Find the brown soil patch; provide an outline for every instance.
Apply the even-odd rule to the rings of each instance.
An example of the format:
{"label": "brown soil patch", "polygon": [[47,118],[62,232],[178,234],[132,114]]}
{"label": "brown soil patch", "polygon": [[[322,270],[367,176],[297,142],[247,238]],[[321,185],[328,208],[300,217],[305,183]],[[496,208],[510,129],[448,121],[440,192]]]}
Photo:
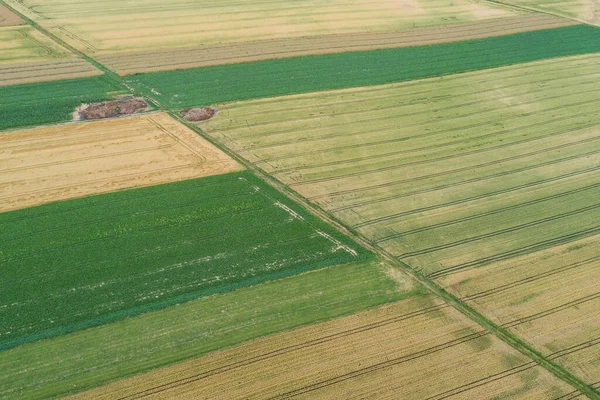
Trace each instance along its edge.
{"label": "brown soil patch", "polygon": [[21,25],[25,22],[18,16],[4,6],[0,4],[0,27],[7,26],[12,26]]}
{"label": "brown soil patch", "polygon": [[147,186],[226,173],[242,169],[240,165],[214,146],[164,113],[154,113],[132,117],[40,128],[20,130],[0,135],[0,212],[27,207],[54,201],[94,194],[110,192],[127,188]]}
{"label": "brown soil patch", "polygon": [[148,104],[141,98],[125,98],[117,100],[95,104],[80,108],[79,113],[83,119],[101,119],[124,115],[130,115],[142,111],[147,108]]}
{"label": "brown soil patch", "polygon": [[194,122],[207,120],[211,118],[216,114],[216,110],[212,108],[208,107],[201,107],[197,108],[188,108],[181,111],[180,113],[185,120],[190,121],[194,121]]}

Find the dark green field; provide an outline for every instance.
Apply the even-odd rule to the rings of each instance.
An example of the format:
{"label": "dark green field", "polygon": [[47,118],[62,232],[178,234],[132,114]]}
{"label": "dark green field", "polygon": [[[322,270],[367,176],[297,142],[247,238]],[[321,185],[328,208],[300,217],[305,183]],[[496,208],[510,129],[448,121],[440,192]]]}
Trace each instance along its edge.
{"label": "dark green field", "polygon": [[112,98],[111,94],[124,93],[121,87],[104,76],[87,78],[56,81],[4,87],[0,87],[0,130],[19,127],[53,123],[68,121],[72,119],[72,114],[76,107],[83,103],[91,103],[104,101]]}
{"label": "dark green field", "polygon": [[363,255],[362,250],[249,173],[242,172],[214,177],[186,181],[56,203],[0,214],[0,234],[2,238],[0,262],[3,266],[3,289],[0,293],[0,349],[103,323],[208,295],[226,292],[250,285],[330,265],[356,260]]}
{"label": "dark green field", "polygon": [[585,24],[561,28],[557,28],[475,40],[426,46],[355,52],[290,58],[148,74],[134,75],[128,79],[131,85],[147,93],[154,89],[153,96],[165,106],[175,108],[214,104],[222,102],[260,98],[325,90],[382,84],[463,72],[566,56],[600,52],[600,29]]}

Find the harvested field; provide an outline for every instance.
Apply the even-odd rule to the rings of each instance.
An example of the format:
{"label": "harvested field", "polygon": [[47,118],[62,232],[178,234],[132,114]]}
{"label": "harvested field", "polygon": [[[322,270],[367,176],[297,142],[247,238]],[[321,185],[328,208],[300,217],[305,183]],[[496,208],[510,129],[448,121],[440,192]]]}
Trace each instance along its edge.
{"label": "harvested field", "polygon": [[440,399],[455,396],[462,398],[556,398],[573,390],[521,355],[482,330],[453,309],[427,296],[408,299],[365,312],[261,339],[180,364],[171,366],[74,396],[73,399],[149,398],[274,399],[294,398],[345,399],[363,398]]}
{"label": "harvested field", "polygon": [[17,131],[0,135],[0,147],[3,151],[0,157],[0,211],[12,210],[64,199],[114,191],[126,188],[152,185],[231,172],[241,168],[235,161],[188,129],[164,114],[153,115],[81,124],[76,124]]}
{"label": "harvested field", "polygon": [[176,109],[233,101],[311,92],[322,90],[367,86],[491,68],[546,59],[600,52],[600,29],[585,25],[578,25],[482,39],[423,46],[289,58],[175,71],[161,72],[135,75],[127,78],[128,84],[144,93],[150,94],[164,105]]}
{"label": "harvested field", "polygon": [[0,28],[0,86],[4,86],[35,82],[52,81],[71,78],[88,77],[102,74],[102,72],[86,61],[72,54],[30,26],[21,26]]}
{"label": "harvested field", "polygon": [[0,367],[4,372],[0,377],[0,397],[7,399],[17,398],[40,399],[53,397],[103,384],[144,370],[182,361],[266,335],[288,330],[299,326],[323,321],[401,299],[420,295],[422,289],[415,287],[411,280],[400,271],[394,270],[394,279],[389,278],[391,267],[373,257],[361,262],[339,265],[245,288],[226,294],[207,297],[132,318],[0,352]]}
{"label": "harvested field", "polygon": [[2,99],[0,106],[0,130],[5,129],[69,121],[73,119],[73,111],[80,105],[84,103],[95,103],[112,99],[116,96],[126,94],[122,88],[104,76],[65,80],[1,87]]}
{"label": "harvested field", "polygon": [[0,27],[20,25],[24,24],[24,21],[18,16],[4,6],[4,5],[0,4]]}
{"label": "harvested field", "polygon": [[0,350],[34,341],[102,324],[214,294],[224,293],[263,282],[333,265],[359,260],[366,253],[351,241],[317,219],[248,172],[244,171],[65,201],[0,214],[4,290],[0,294]]}
{"label": "harvested field", "polygon": [[148,105],[143,98],[126,97],[118,100],[88,105],[81,106],[77,112],[81,118],[91,120],[98,119],[102,119],[133,114],[144,111],[148,106]]}
{"label": "harvested field", "polygon": [[365,32],[385,32],[423,27],[455,24],[514,16],[514,11],[477,1],[457,0],[430,0],[426,1],[410,0],[399,2],[395,0],[382,0],[375,2],[364,0],[342,0],[298,2],[281,0],[255,3],[244,0],[232,0],[225,3],[204,4],[200,7],[190,7],[190,3],[184,0],[173,0],[166,3],[162,0],[136,0],[125,2],[111,2],[108,8],[103,3],[92,3],[73,0],[58,2],[51,0],[7,0],[8,4],[51,31],[75,47],[91,55],[155,50],[285,38]]}
{"label": "harvested field", "polygon": [[[598,285],[596,263],[535,282],[506,291],[494,291],[508,283],[595,256],[599,248],[600,222],[600,116],[597,111],[600,100],[600,55],[595,54],[519,65],[414,82],[217,105],[220,114],[198,126],[249,161],[279,179],[391,255],[480,309],[486,316],[517,333],[548,354],[570,354],[569,348],[593,339],[584,335],[599,331],[599,314],[584,310],[577,301],[593,301]],[[561,326],[559,321],[528,317],[557,307],[566,307],[557,317],[565,328],[548,334],[549,328]],[[545,262],[551,254],[565,247],[572,250],[564,259]],[[589,329],[585,334],[567,328],[576,319]],[[480,289],[492,293],[476,301],[468,297]],[[591,383],[600,380],[594,371],[579,376]],[[579,364],[575,372],[594,370],[594,365]],[[512,263],[521,258],[525,259],[517,274]]]}
{"label": "harvested field", "polygon": [[80,124],[65,125],[17,131],[0,135],[0,146],[3,151],[0,157],[0,212],[71,198],[114,191],[131,187],[148,186],[180,180],[227,173],[241,168],[235,161],[188,129],[165,114],[154,114],[147,116]]}
{"label": "harvested field", "polygon": [[200,67],[317,54],[323,54],[376,49],[418,46],[490,37],[566,26],[577,24],[572,21],[542,14],[536,14],[478,21],[440,27],[417,28],[391,32],[367,32],[348,34],[331,34],[318,36],[243,42],[232,44],[220,44],[178,49],[164,49],[159,51],[137,52],[100,55],[96,59],[122,75],[146,72],[151,72]]}

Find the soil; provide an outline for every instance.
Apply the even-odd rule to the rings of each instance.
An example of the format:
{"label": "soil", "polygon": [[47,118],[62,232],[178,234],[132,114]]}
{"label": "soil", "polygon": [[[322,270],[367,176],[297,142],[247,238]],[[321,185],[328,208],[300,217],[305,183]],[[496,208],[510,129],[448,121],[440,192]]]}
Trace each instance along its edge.
{"label": "soil", "polygon": [[180,113],[185,120],[190,121],[195,121],[193,122],[207,120],[211,118],[216,114],[216,110],[212,108],[208,107],[201,107],[199,108],[188,108],[183,110],[182,109]]}
{"label": "soil", "polygon": [[82,119],[86,119],[90,120],[107,118],[124,115],[130,115],[142,111],[147,108],[148,104],[141,98],[124,98],[122,99],[80,107],[78,111]]}

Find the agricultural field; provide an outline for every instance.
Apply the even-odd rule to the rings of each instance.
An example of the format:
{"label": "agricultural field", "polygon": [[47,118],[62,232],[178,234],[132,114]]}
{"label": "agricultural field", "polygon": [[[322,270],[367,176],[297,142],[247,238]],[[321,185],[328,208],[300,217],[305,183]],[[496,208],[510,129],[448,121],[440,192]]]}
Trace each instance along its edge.
{"label": "agricultural field", "polygon": [[76,390],[81,390],[154,368],[184,360],[270,334],[356,312],[406,298],[422,296],[424,290],[399,270],[373,257],[366,256],[362,261],[334,266],[244,288],[221,295],[206,297],[139,316],[6,350],[0,353],[0,368],[4,371],[0,378],[0,398],[18,398],[39,399],[58,396]]}
{"label": "agricultural field", "polygon": [[[598,173],[600,158],[600,117],[598,113],[600,56],[595,54],[539,62],[412,82],[218,105],[219,115],[199,126],[253,164],[277,178],[390,255],[408,265],[417,274],[434,281],[502,326],[506,327],[591,384],[600,381],[600,371],[593,360],[597,352],[597,335],[596,272],[600,232],[600,182]],[[575,351],[588,352],[587,358],[573,360]],[[572,325],[576,318],[581,327],[576,331]]]}
{"label": "agricultural field", "polygon": [[96,59],[121,75],[128,75],[143,72],[152,72],[226,64],[320,54],[342,53],[352,51],[419,46],[483,38],[574,25],[578,23],[572,21],[551,16],[533,15],[520,15],[508,18],[490,19],[440,27],[415,28],[408,30],[385,32],[334,34],[306,37],[263,40],[228,44],[205,45],[201,47],[168,49],[135,53],[126,55],[119,53],[98,56]]}
{"label": "agricultural field", "polygon": [[572,392],[571,388],[557,380],[532,362],[469,321],[450,307],[428,296],[407,299],[364,312],[258,340],[112,384],[69,398],[76,399],[150,398],[157,399],[208,398],[213,399],[268,399],[304,398],[327,399],[392,398],[398,399],[491,398],[517,399],[524,398],[558,398]]}
{"label": "agricultural field", "polygon": [[[321,38],[330,36],[339,42],[339,35],[349,35],[353,43],[372,41],[372,33],[398,32],[426,27],[449,26],[480,21],[494,21],[508,19],[525,14],[506,8],[481,1],[449,0],[406,1],[384,0],[373,2],[362,0],[344,1],[340,0],[292,2],[280,0],[256,3],[239,0],[195,6],[187,1],[177,0],[166,3],[162,0],[118,2],[111,2],[110,8],[98,3],[83,3],[75,1],[56,2],[49,0],[7,0],[6,3],[71,45],[111,67],[125,60],[127,65],[134,65],[128,72],[146,70],[145,64],[137,58],[152,58],[157,50],[166,51],[155,56],[164,60],[153,68],[172,69],[190,63],[187,51],[173,52],[172,49],[190,49],[190,53],[217,51],[217,57],[223,46],[231,49],[233,56],[240,54],[239,45],[249,44],[251,49],[258,50],[257,58],[272,58],[273,48],[290,56],[298,53],[285,51],[286,39],[293,39],[290,43],[294,48],[297,38]],[[313,54],[310,41],[303,46],[304,51]],[[192,61],[190,65],[201,66],[202,62]],[[273,47],[267,43],[274,40]],[[507,21],[508,26],[516,21]],[[314,52],[324,52],[316,48]]]}
{"label": "agricultural field", "polygon": [[217,66],[203,68],[135,75],[127,78],[127,83],[141,92],[150,94],[165,107],[177,109],[225,102],[344,88],[375,85],[490,68],[553,58],[600,52],[600,30],[584,24],[497,37],[433,45],[301,57]]}
{"label": "agricultural field", "polygon": [[65,80],[0,87],[0,130],[29,126],[71,121],[73,117],[73,113],[77,107],[84,103],[94,103],[109,100],[116,96],[128,93],[125,89],[104,76]]}
{"label": "agricultural field", "polygon": [[164,113],[101,121],[13,131],[0,135],[0,147],[3,151],[0,155],[0,211],[29,207],[49,202],[113,191],[133,187],[147,186],[231,172],[242,168],[228,156]]}
{"label": "agricultural field", "polygon": [[249,173],[236,172],[227,174],[60,202],[0,214],[0,222],[3,244],[0,260],[3,264],[4,290],[0,295],[0,317],[3,321],[0,337],[0,350],[29,342],[108,322],[204,296],[226,292],[250,285],[360,258],[362,250]]}
{"label": "agricultural field", "polygon": [[550,2],[546,0],[284,0],[207,2],[183,0],[78,1],[70,0],[0,0],[0,272],[0,399],[132,399],[136,398],[285,399],[600,399],[599,276],[600,262],[600,28],[597,0]]}
{"label": "agricultural field", "polygon": [[26,22],[3,5],[0,4],[0,27],[11,26],[22,25]]}
{"label": "agricultural field", "polygon": [[541,12],[569,18],[598,26],[600,26],[600,3],[596,0],[587,1],[583,0],[563,0],[559,1],[551,0],[501,0],[497,3],[503,3]]}
{"label": "agricultural field", "polygon": [[49,81],[73,78],[88,77],[102,74],[102,72],[83,59],[77,57],[30,26],[3,27],[0,23],[0,86],[14,85],[35,82]]}

